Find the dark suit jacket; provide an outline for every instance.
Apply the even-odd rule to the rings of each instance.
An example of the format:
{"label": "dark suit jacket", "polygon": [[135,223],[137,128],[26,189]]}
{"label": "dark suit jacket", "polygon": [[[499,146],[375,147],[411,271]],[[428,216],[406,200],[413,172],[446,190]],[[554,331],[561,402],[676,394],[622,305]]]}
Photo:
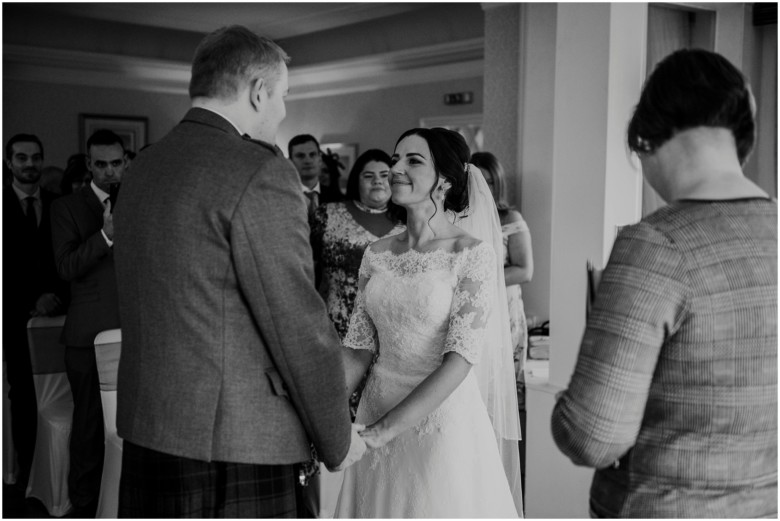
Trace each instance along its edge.
{"label": "dark suit jacket", "polygon": [[71,299],[62,335],[62,342],[69,346],[92,346],[97,334],[102,331],[119,327],[119,320],[113,251],[106,242],[101,232],[103,225],[103,205],[88,184],[75,193],[57,199],[52,206],[51,226],[55,260],[59,276],[71,284]]}
{"label": "dark suit jacket", "polygon": [[285,464],[307,460],[311,438],[324,462],[337,465],[346,455],[350,440],[350,423],[339,339],[314,288],[305,204],[295,169],[275,146],[242,138],[229,122],[209,110],[193,108],[167,136],[139,155],[122,187],[122,201],[115,211],[116,263],[123,337],[122,355],[119,368],[117,427],[121,437],[143,447],[188,458],[261,464]]}
{"label": "dark suit jacket", "polygon": [[37,235],[33,237],[27,231],[25,214],[12,187],[4,187],[3,192],[3,316],[6,327],[3,328],[3,342],[5,346],[27,346],[26,324],[38,298],[45,293],[56,293],[65,303],[67,299],[67,284],[63,283],[57,275],[52,249],[50,219],[51,203],[58,195],[41,189],[42,213]]}

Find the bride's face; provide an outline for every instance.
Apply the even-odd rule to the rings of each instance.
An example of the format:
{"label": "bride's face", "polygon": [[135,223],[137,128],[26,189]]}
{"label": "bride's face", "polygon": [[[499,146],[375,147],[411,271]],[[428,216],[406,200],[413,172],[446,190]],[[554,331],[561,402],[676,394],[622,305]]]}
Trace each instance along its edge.
{"label": "bride's face", "polygon": [[399,142],[391,161],[391,185],[392,199],[394,203],[405,207],[416,203],[425,202],[431,204],[430,194],[433,186],[436,182],[437,178],[430,150],[426,140],[418,135],[409,135]]}

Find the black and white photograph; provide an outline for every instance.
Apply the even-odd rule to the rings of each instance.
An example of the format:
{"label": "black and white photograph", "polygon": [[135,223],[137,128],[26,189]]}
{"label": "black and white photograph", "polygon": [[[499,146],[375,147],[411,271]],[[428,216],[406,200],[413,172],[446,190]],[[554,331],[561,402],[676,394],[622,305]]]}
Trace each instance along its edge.
{"label": "black and white photograph", "polygon": [[294,518],[403,519],[778,518],[777,2],[22,2],[2,2],[4,171],[2,208],[3,518]]}

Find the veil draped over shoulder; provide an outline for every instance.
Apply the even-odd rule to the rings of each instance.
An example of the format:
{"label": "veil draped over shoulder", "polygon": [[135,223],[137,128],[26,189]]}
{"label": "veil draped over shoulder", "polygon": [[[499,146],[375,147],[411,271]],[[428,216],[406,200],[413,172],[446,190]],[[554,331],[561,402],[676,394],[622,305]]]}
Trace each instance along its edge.
{"label": "veil draped over shoulder", "polygon": [[518,512],[522,512],[521,476],[518,441],[521,435],[513,352],[510,330],[503,262],[504,254],[500,220],[492,194],[481,172],[473,164],[467,164],[468,180],[469,208],[456,215],[455,224],[474,237],[493,246],[495,253],[496,286],[490,293],[492,313],[488,319],[481,359],[472,369],[476,374],[482,396],[492,422],[501,456]]}

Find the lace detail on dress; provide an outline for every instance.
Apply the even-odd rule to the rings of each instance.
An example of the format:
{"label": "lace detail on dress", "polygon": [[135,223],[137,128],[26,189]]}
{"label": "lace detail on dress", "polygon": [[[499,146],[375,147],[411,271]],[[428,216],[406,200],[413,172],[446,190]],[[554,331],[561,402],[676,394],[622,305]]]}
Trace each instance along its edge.
{"label": "lace detail on dress", "polygon": [[[357,412],[356,423],[370,425],[379,420],[400,403],[434,371],[441,366],[445,351],[455,351],[476,362],[483,350],[485,322],[490,313],[488,285],[495,283],[495,259],[492,246],[481,243],[458,252],[436,250],[423,253],[413,250],[399,254],[366,250],[360,270],[361,280],[358,297],[345,344],[377,345],[379,352],[366,384]],[[444,518],[463,517],[480,518],[513,517],[517,516],[497,448],[495,436],[475,375],[472,370],[457,388],[432,412],[379,449],[369,450],[361,460],[345,471],[338,516],[354,518]]]}
{"label": "lace detail on dress", "polygon": [[[349,328],[343,342],[344,346],[353,349],[366,349],[373,353],[377,352],[379,345],[376,333],[376,329],[366,309],[366,297],[363,289],[366,287],[367,279],[361,276],[358,285],[358,293],[355,299],[355,306],[352,310],[352,314],[349,318]],[[360,270],[363,271],[362,265]]]}
{"label": "lace detail on dress", "polygon": [[472,365],[478,363],[481,355],[481,343],[490,310],[489,297],[489,291],[494,281],[494,253],[490,247],[484,244],[480,244],[466,255],[463,259],[459,277],[459,282],[454,293],[447,338],[444,345],[443,353],[455,352],[461,355]]}

